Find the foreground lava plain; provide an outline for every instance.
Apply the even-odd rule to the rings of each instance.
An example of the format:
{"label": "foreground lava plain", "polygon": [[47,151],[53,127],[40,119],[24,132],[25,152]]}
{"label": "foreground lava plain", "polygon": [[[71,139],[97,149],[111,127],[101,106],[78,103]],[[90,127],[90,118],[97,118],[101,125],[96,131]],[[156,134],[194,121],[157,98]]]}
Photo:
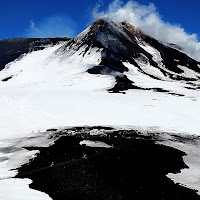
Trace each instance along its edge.
{"label": "foreground lava plain", "polygon": [[[169,173],[178,173],[183,168],[187,168],[182,159],[185,153],[176,149],[155,143],[156,139],[152,134],[144,136],[134,131],[128,130],[111,131],[107,126],[108,134],[94,135],[88,135],[88,128],[80,127],[68,130],[68,133],[56,133],[56,130],[51,130],[54,132],[53,137],[57,138],[54,145],[47,147],[28,147],[27,150],[39,150],[40,152],[35,159],[22,166],[19,170],[18,178],[29,178],[34,181],[29,187],[47,193],[53,200],[62,200],[66,199],[73,200],[79,200],[93,199],[98,200],[103,199],[107,200],[130,199],[152,199],[156,200],[165,199],[170,200],[175,199],[179,200],[190,199],[200,199],[196,192],[175,183],[165,176]],[[111,146],[111,148],[95,147],[91,147],[79,144],[82,140],[97,141],[103,142]],[[73,131],[73,135],[69,134],[69,131]]]}

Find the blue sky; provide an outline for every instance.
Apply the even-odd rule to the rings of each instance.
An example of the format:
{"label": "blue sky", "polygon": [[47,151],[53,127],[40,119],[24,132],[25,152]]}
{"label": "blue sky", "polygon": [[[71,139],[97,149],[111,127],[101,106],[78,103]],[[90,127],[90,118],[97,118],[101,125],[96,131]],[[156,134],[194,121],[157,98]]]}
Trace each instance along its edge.
{"label": "blue sky", "polygon": [[[73,37],[84,29],[94,20],[92,16],[93,11],[97,5],[97,1],[93,0],[53,0],[8,0],[1,2],[0,23],[1,30],[0,33],[0,39],[16,37],[51,37],[62,36]],[[196,33],[200,38],[200,22],[199,18],[200,16],[199,12],[200,4],[199,0],[190,0],[192,1],[184,0],[170,0],[166,1],[162,0],[137,0],[138,3],[142,5],[147,5],[151,2],[154,4],[162,20],[173,24],[177,24],[183,28],[184,28],[187,33]],[[107,11],[109,3],[114,0],[99,0],[100,6],[99,11]],[[125,4],[127,1],[123,1]]]}

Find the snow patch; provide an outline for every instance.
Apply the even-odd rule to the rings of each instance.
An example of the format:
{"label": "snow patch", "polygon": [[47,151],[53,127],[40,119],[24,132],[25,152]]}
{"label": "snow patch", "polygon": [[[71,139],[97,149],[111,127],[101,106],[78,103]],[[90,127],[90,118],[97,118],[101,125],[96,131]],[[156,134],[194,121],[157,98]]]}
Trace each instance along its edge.
{"label": "snow patch", "polygon": [[37,191],[29,188],[29,185],[33,182],[29,179],[18,179],[14,178],[16,179],[8,179],[0,180],[0,199],[5,200],[22,200],[26,199],[31,200],[52,200],[48,195],[42,192]]}
{"label": "snow patch", "polygon": [[197,77],[198,73],[192,70],[187,67],[179,65],[176,66],[185,72],[182,73],[182,75],[184,75],[186,77],[198,79]]}
{"label": "snow patch", "polygon": [[97,141],[84,140],[80,142],[80,145],[84,145],[90,147],[94,147],[101,148],[99,147],[106,148],[111,148],[113,147],[103,142]]}
{"label": "snow patch", "polygon": [[200,142],[199,138],[195,138],[195,137],[191,139],[186,138],[186,139],[180,142],[181,141],[173,141],[173,139],[169,140],[164,139],[164,141],[159,143],[178,149],[186,153],[187,155],[183,157],[183,159],[185,163],[189,168],[186,168],[182,169],[180,173],[175,174],[171,173],[167,174],[167,177],[171,179],[176,183],[180,184],[188,188],[195,190],[197,190],[197,191],[200,196],[200,178],[199,180],[200,174]]}
{"label": "snow patch", "polygon": [[91,28],[91,26],[88,27],[79,34],[73,39],[78,40],[82,40],[85,36],[88,32],[89,34],[89,32]]}
{"label": "snow patch", "polygon": [[0,199],[9,200],[16,200],[28,199],[33,200],[50,200],[50,197],[44,193],[34,190],[30,189],[29,186],[32,182],[30,179],[19,179],[13,178],[18,172],[16,169],[22,165],[29,162],[29,160],[34,158],[39,151],[29,151],[23,148],[25,146],[48,146],[53,143],[53,140],[47,138],[45,134],[35,134],[29,137],[18,139],[0,140],[0,157],[6,157],[6,160],[0,162]]}
{"label": "snow patch", "polygon": [[175,62],[179,62],[179,60],[178,59],[174,59]]}

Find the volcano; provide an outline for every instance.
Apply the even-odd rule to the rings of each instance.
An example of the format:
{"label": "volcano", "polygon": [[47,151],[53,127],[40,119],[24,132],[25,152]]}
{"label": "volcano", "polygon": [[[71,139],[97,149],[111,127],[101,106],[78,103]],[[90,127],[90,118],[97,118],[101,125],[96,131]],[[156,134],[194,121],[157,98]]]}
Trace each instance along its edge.
{"label": "volcano", "polygon": [[[109,163],[109,171],[112,172],[112,162],[104,160],[113,157],[115,163],[120,163],[126,169],[123,161],[118,162],[118,156],[130,150],[132,155],[137,157],[137,161],[140,162],[140,156],[145,155],[147,150],[138,149],[142,143],[143,148],[147,144],[150,152],[154,152],[156,157],[150,157],[154,160],[165,155],[168,160],[159,165],[159,159],[151,166],[162,171],[157,178],[160,182],[160,175],[175,192],[174,182],[181,184],[191,189],[199,191],[199,181],[196,175],[200,171],[197,163],[200,162],[199,148],[200,110],[200,63],[184,53],[184,48],[173,44],[164,43],[151,37],[127,22],[114,22],[108,19],[99,19],[77,36],[73,38],[15,38],[0,41],[0,151],[3,155],[0,159],[0,169],[7,171],[0,178],[8,178],[0,180],[0,184],[4,187],[16,186],[15,179],[9,178],[16,175],[16,171],[9,171],[24,165],[38,153],[39,148],[42,156],[19,170],[18,178],[27,178],[27,172],[34,181],[36,177],[31,175],[29,169],[33,173],[47,169],[54,166],[59,168],[66,164],[70,164],[69,170],[76,161],[80,162],[81,170],[87,156],[84,151],[88,152],[95,164],[99,150],[93,151],[84,147],[79,148],[79,142],[96,145],[105,142],[110,143],[103,145],[110,148],[106,153],[105,157],[101,156],[102,164],[99,169],[104,169],[104,164]],[[70,161],[65,162],[64,139],[60,141],[48,151],[43,149],[54,144],[57,139],[66,134],[74,144],[68,150],[75,149],[74,157],[70,156]],[[194,200],[199,197],[194,191],[186,190],[183,194],[181,187],[177,186],[181,198],[188,198],[188,194],[194,195]],[[41,181],[45,180],[52,175],[44,174],[37,177]],[[19,179],[20,184],[27,185],[31,184],[27,180]],[[48,194],[64,199],[66,196],[58,197],[52,189]],[[65,183],[81,184],[77,179]],[[158,146],[162,144],[175,148],[176,150]],[[54,153],[54,148],[62,152],[62,156]],[[72,174],[61,171],[65,174],[72,176],[77,174],[76,169]],[[84,186],[84,199],[88,198],[86,189]],[[53,171],[53,180],[57,180],[56,176],[57,172]],[[137,168],[146,169],[144,166],[132,165]],[[45,191],[50,189],[40,182]],[[33,182],[35,190],[40,185]],[[130,144],[137,144],[136,151]],[[102,181],[102,189],[108,192]],[[90,168],[90,163],[87,163],[86,171]],[[173,167],[170,162],[178,161]],[[84,155],[75,152],[80,149]],[[47,159],[43,163],[39,160],[43,158]],[[100,177],[104,180],[105,171]],[[109,186],[112,194],[116,192]],[[27,187],[25,191],[34,192]],[[136,175],[128,168],[133,177]],[[143,180],[149,172],[146,170]],[[145,190],[141,190],[139,194],[144,194]],[[172,199],[171,193],[166,199]],[[95,136],[100,141],[95,143]],[[125,160],[125,163],[129,161],[128,155]],[[164,197],[160,191],[159,198]],[[40,169],[35,169],[34,166],[40,166]],[[117,198],[120,199],[120,193],[117,193]],[[99,183],[96,178],[93,183]],[[141,161],[145,165],[146,159]],[[68,191],[75,191],[72,187]],[[46,195],[43,199],[50,199]],[[3,165],[5,160],[8,165]],[[164,169],[166,164],[169,169]],[[144,188],[149,188],[147,183]],[[165,188],[163,192],[168,193]],[[161,150],[156,154],[157,149]],[[148,179],[152,181],[152,176]],[[48,179],[52,184],[52,179]],[[62,184],[57,187],[62,188]],[[136,195],[140,200],[140,195]],[[132,139],[129,143],[128,138]],[[131,199],[131,195],[127,198]]]}
{"label": "volcano", "polygon": [[[107,91],[116,93],[125,91],[130,89],[149,90],[174,94],[177,95],[185,95],[181,93],[169,90],[168,87],[160,87],[158,83],[156,88],[149,82],[145,87],[138,82],[137,79],[139,75],[150,79],[153,83],[166,82],[173,82],[184,84],[184,88],[191,89],[199,89],[200,63],[191,58],[177,49],[171,47],[177,47],[172,45],[163,44],[153,38],[148,36],[130,24],[125,22],[119,23],[115,23],[109,20],[101,19],[94,23],[79,35],[72,39],[65,38],[43,39],[20,39],[2,40],[1,42],[2,56],[1,54],[2,65],[5,65],[15,58],[16,65],[20,63],[18,61],[24,55],[28,56],[31,52],[43,49],[49,45],[54,46],[55,49],[46,57],[53,62],[56,60],[63,65],[63,71],[69,66],[68,62],[72,64],[81,61],[90,65],[85,71],[90,74],[97,74],[110,76],[115,79],[115,86],[110,88]],[[7,69],[10,64],[8,64],[3,71],[5,71],[6,76],[1,72],[1,80],[6,81],[13,77],[20,76],[19,73],[14,72],[10,73]],[[61,41],[67,41],[59,47],[58,42]],[[38,68],[42,68],[43,63],[42,62]],[[24,72],[22,68],[20,72]],[[54,73],[59,73],[58,70]]]}

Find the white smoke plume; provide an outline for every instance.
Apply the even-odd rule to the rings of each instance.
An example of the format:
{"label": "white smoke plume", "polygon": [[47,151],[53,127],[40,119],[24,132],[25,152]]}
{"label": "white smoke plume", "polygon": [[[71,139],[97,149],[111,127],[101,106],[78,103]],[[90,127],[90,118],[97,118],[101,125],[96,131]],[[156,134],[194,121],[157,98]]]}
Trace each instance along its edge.
{"label": "white smoke plume", "polygon": [[183,49],[182,51],[200,62],[200,43],[197,38],[197,34],[190,34],[186,33],[184,29],[177,25],[173,25],[167,22],[164,22],[159,15],[154,4],[150,3],[148,6],[144,5],[140,5],[140,4],[136,2],[131,0],[124,4],[122,0],[114,0],[108,7],[108,11],[99,11],[100,7],[101,6],[97,5],[93,12],[93,16],[95,19],[104,18],[108,18],[116,22],[120,22],[125,21],[131,24],[136,27],[142,31],[146,34],[152,37],[165,43],[170,43],[175,44],[179,46]]}

